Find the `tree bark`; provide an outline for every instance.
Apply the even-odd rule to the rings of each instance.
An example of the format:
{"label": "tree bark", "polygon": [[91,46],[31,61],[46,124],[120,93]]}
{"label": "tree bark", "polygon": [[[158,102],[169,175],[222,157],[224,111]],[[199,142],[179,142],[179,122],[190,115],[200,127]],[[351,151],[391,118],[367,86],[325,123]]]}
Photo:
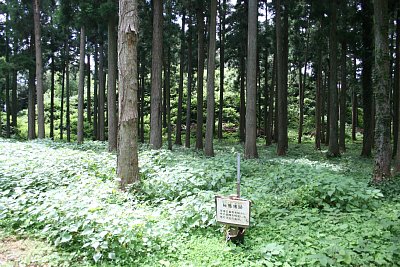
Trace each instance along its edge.
{"label": "tree bark", "polygon": [[[356,87],[357,86],[353,85],[352,90],[352,141],[356,141],[356,130],[358,126],[358,98],[357,94]],[[357,68],[356,57],[354,57],[354,84],[358,83],[357,82]]]}
{"label": "tree bark", "polygon": [[258,9],[256,0],[249,0],[248,17],[248,32],[247,55],[247,75],[246,82],[247,80],[246,109],[246,115],[245,148],[245,158],[251,159],[258,157],[256,142],[257,138],[257,116],[256,112],[257,88],[257,19],[257,15]]}
{"label": "tree bark", "polygon": [[330,105],[329,114],[329,145],[328,152],[329,156],[334,157],[340,156],[339,146],[338,141],[338,100],[337,77],[337,13],[337,4],[336,0],[332,0],[330,3],[330,24],[329,53],[330,64],[329,79],[329,101]]}
{"label": "tree bark", "polygon": [[305,92],[307,68],[308,62],[309,39],[309,31],[307,27],[306,49],[304,59],[304,74],[301,73],[301,70],[300,72],[300,76],[303,75],[303,79],[301,83],[300,81],[299,87],[300,85],[299,104],[299,120],[298,139],[298,143],[300,144],[302,140],[303,133],[304,115],[304,102]]}
{"label": "tree bark", "polygon": [[[36,127],[35,122],[36,118],[35,113],[35,92],[36,94],[35,87],[35,67],[34,69],[33,66],[29,68],[29,72],[28,91],[29,89],[28,96],[28,140],[32,140],[36,138]],[[33,56],[35,52],[34,43],[34,38],[32,37],[30,41],[30,51],[32,56]]]}
{"label": "tree bark", "polygon": [[162,145],[162,116],[161,112],[162,78],[162,64],[163,42],[163,5],[162,0],[153,0],[153,29],[152,52],[152,62],[151,85],[151,106],[150,129],[150,144],[153,149],[160,149]]}
{"label": "tree bark", "polygon": [[66,124],[67,138],[67,142],[70,142],[71,140],[71,134],[70,115],[70,91],[71,93],[70,86],[70,81],[69,58],[69,45],[68,40],[67,38],[66,47],[66,61],[65,65],[66,71],[66,96]]}
{"label": "tree bark", "polygon": [[205,145],[205,149],[204,151],[206,156],[214,157],[213,143],[214,127],[215,123],[214,119],[215,113],[215,67],[216,45],[216,18],[217,0],[211,0],[210,20],[209,39],[209,44],[207,70],[207,111],[206,122]]}
{"label": "tree bark", "polygon": [[188,29],[188,67],[188,75],[187,90],[187,94],[186,115],[186,121],[185,142],[185,146],[186,148],[190,148],[190,143],[191,111],[191,105],[192,83],[192,33],[192,24],[191,19],[189,14]]}
{"label": "tree bark", "polygon": [[171,75],[171,49],[170,47],[166,50],[168,50],[167,54],[166,67],[166,73],[165,77],[166,85],[165,89],[166,91],[166,107],[167,127],[167,135],[168,149],[172,151],[172,135],[171,114],[171,83],[170,79]]}
{"label": "tree bark", "polygon": [[65,88],[65,84],[66,64],[67,58],[66,60],[67,54],[67,39],[64,44],[64,52],[62,60],[62,74],[61,93],[60,113],[60,123],[59,127],[60,131],[60,139],[63,140],[64,124],[63,122],[64,118],[64,108]]}
{"label": "tree bark", "polygon": [[51,76],[50,101],[50,137],[53,141],[54,139],[54,105],[55,87],[55,73],[56,69],[55,62],[55,57],[53,53],[51,56]]}
{"label": "tree bark", "polygon": [[[400,93],[400,5],[398,5],[397,10],[396,31],[396,56],[395,73],[394,78],[395,76],[395,89],[399,95]],[[400,143],[398,140],[397,143],[396,152],[399,152],[399,153],[396,153],[394,168],[394,175],[400,174]],[[398,109],[397,111],[399,115],[400,113],[400,96],[397,100],[398,101],[397,105]],[[398,124],[397,128],[398,134],[397,132],[397,137],[399,137],[400,135],[400,127]]]}
{"label": "tree bark", "polygon": [[43,68],[42,59],[41,38],[41,34],[40,11],[40,0],[34,0],[34,18],[35,40],[35,46],[36,68],[36,83],[37,81],[36,87],[37,97],[38,119],[38,138],[45,138],[45,129],[44,106],[44,101],[43,78]]}
{"label": "tree bark", "polygon": [[317,70],[316,91],[316,108],[315,119],[316,123],[315,142],[315,149],[317,150],[321,150],[322,121],[321,114],[322,116],[322,89],[323,91],[322,82],[322,53],[321,49],[318,49],[318,57]]}
{"label": "tree bark", "polygon": [[239,136],[240,142],[244,142],[245,140],[245,116],[246,112],[245,99],[245,61],[244,56],[242,53],[240,56],[240,65],[239,69],[240,77],[240,102],[239,117],[240,115],[239,122]]}
{"label": "tree bark", "polygon": [[376,150],[374,171],[373,178],[373,183],[380,183],[390,178],[391,147],[390,140],[390,125],[391,121],[390,108],[390,92],[389,81],[390,77],[389,54],[388,31],[388,0],[374,0],[374,21],[375,51],[375,66],[380,66],[375,69],[376,86],[375,90],[376,116],[375,139],[375,146]]}
{"label": "tree bark", "polygon": [[373,100],[372,79],[373,41],[373,28],[372,21],[373,13],[372,6],[369,0],[362,0],[361,3],[363,13],[362,18],[362,41],[363,45],[362,56],[362,65],[363,65],[361,77],[363,98],[363,145],[361,155],[365,157],[370,157],[374,138],[373,127]]}
{"label": "tree bark", "polygon": [[180,63],[179,78],[178,99],[178,111],[177,116],[176,131],[176,135],[175,144],[178,145],[182,145],[182,117],[183,107],[182,109],[183,102],[184,70],[184,64],[185,42],[185,23],[186,15],[185,10],[183,10],[182,15],[182,23],[180,41],[181,41],[180,52]]}
{"label": "tree bark", "polygon": [[341,152],[346,152],[345,137],[346,114],[346,108],[347,86],[347,66],[346,68],[347,60],[346,56],[347,52],[347,44],[345,40],[344,39],[341,43],[342,51],[341,74],[341,78],[340,99],[340,123],[339,144],[339,148]]}
{"label": "tree bark", "polygon": [[93,118],[93,134],[94,140],[99,140],[99,131],[98,127],[99,119],[98,112],[99,114],[99,101],[98,95],[99,68],[98,59],[99,51],[98,46],[99,45],[95,44],[94,61],[95,65],[94,74],[94,97]]}
{"label": "tree bark", "polygon": [[271,107],[269,105],[271,96],[270,92],[272,89],[272,84],[270,88],[268,85],[268,81],[269,77],[268,74],[269,68],[269,64],[268,59],[269,61],[269,56],[268,49],[266,49],[265,54],[265,58],[264,69],[265,67],[264,74],[264,78],[265,82],[264,87],[264,129],[266,145],[267,146],[271,145],[272,142],[271,137],[271,123],[270,116],[269,116],[272,111]]}
{"label": "tree bark", "polygon": [[220,89],[219,87],[220,92],[218,120],[218,126],[217,135],[220,141],[223,137],[223,116],[224,94],[224,79],[225,71],[224,73],[225,67],[225,43],[224,45],[225,39],[225,22],[226,4],[226,0],[221,1],[223,2],[220,1],[220,33],[219,31],[220,39]]}
{"label": "tree bark", "polygon": [[99,66],[98,75],[99,82],[98,103],[98,136],[100,141],[105,141],[105,83],[104,62],[104,45],[102,41],[101,40],[99,47]]}
{"label": "tree bark", "polygon": [[118,55],[119,77],[119,100],[118,141],[117,164],[117,175],[120,179],[120,189],[125,190],[127,185],[139,181],[138,152],[138,140],[137,121],[138,117],[137,108],[138,103],[137,94],[138,87],[137,74],[137,66],[136,62],[137,58],[138,26],[137,1],[133,0],[119,0],[119,13],[120,15],[118,37]]}
{"label": "tree bark", "polygon": [[80,39],[80,49],[79,72],[78,95],[78,113],[77,136],[77,143],[82,145],[84,138],[84,88],[85,74],[84,76],[85,70],[85,41],[86,35],[85,30],[85,26],[81,26]]}
{"label": "tree bark", "polygon": [[91,57],[89,52],[89,47],[88,45],[87,52],[88,52],[86,56],[87,56],[87,62],[86,67],[87,67],[86,71],[87,81],[87,111],[86,109],[87,115],[87,119],[90,124],[92,122],[91,117],[91,74],[90,63]]}
{"label": "tree bark", "polygon": [[197,9],[196,13],[197,19],[198,48],[198,59],[197,90],[197,116],[196,139],[196,148],[200,150],[203,149],[203,90],[204,68],[204,60],[205,56],[204,41],[204,12],[203,7],[201,4]]}
{"label": "tree bark", "polygon": [[286,154],[286,142],[285,135],[287,132],[285,117],[285,112],[287,109],[284,104],[285,103],[284,99],[286,95],[284,81],[285,81],[284,74],[284,56],[283,37],[281,21],[281,0],[276,0],[276,34],[277,56],[277,111],[278,116],[277,121],[278,125],[277,138],[278,143],[277,146],[277,155],[281,156]]}
{"label": "tree bark", "polygon": [[117,36],[118,38],[117,29],[117,19],[115,15],[111,13],[108,23],[108,92],[107,96],[108,98],[107,102],[108,112],[108,151],[117,151],[117,126],[118,128],[117,119],[116,94],[117,67]]}

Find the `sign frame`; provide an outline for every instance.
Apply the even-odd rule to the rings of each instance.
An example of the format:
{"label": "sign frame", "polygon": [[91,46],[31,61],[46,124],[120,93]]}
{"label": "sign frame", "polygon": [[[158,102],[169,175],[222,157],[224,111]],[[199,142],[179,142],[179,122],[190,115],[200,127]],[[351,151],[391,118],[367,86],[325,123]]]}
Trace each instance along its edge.
{"label": "sign frame", "polygon": [[[252,202],[249,200],[244,199],[234,196],[225,197],[223,196],[215,196],[216,217],[216,221],[223,224],[244,228],[246,228],[250,227],[251,219],[251,206]],[[218,205],[219,201],[217,200],[225,200],[235,202],[239,204],[243,204],[248,205],[248,214],[242,216],[248,216],[248,224],[240,224],[229,221],[229,219],[223,220],[225,219],[219,218],[222,216],[218,216],[219,214],[218,215],[219,210],[221,210]],[[232,208],[228,208],[228,210],[232,211]]]}

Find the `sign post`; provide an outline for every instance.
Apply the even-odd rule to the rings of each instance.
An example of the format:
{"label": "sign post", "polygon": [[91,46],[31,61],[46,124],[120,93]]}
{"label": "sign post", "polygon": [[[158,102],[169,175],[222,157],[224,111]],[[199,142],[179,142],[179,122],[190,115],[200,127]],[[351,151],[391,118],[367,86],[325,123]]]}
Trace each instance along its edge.
{"label": "sign post", "polygon": [[240,198],[240,185],[241,181],[240,164],[240,155],[238,152],[237,157],[237,194],[229,197],[217,196],[215,197],[216,209],[216,221],[227,225],[228,229],[226,233],[226,240],[229,240],[236,244],[242,244],[244,241],[244,235],[245,229],[250,226],[250,219],[251,201],[244,199]]}

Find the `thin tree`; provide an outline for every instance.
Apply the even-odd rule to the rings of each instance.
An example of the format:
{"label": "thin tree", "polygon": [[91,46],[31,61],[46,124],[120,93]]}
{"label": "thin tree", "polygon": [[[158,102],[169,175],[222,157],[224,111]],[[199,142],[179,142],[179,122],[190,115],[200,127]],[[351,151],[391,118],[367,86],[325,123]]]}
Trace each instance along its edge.
{"label": "thin tree", "polygon": [[85,40],[86,36],[85,31],[85,26],[81,26],[80,39],[80,49],[79,72],[78,95],[78,113],[77,136],[77,140],[78,144],[82,144],[83,142],[84,136],[83,138],[84,132],[84,96],[85,62]]}
{"label": "thin tree", "polygon": [[225,28],[226,4],[226,0],[220,1],[220,30],[219,34],[220,42],[220,89],[219,87],[220,92],[218,120],[218,132],[217,130],[218,139],[222,139],[223,137],[223,117],[224,95],[224,86],[225,64]]}
{"label": "thin tree", "polygon": [[176,135],[175,144],[178,145],[182,145],[182,137],[181,139],[182,131],[182,108],[183,102],[184,70],[184,64],[185,42],[185,23],[186,17],[185,8],[182,12],[182,21],[180,41],[181,41],[180,48],[180,62],[179,77],[178,98],[178,109],[176,127]]}
{"label": "thin tree", "polygon": [[373,178],[373,183],[378,183],[382,182],[390,177],[391,150],[390,137],[390,125],[391,121],[390,110],[390,87],[389,85],[390,77],[388,31],[388,0],[374,0],[374,15],[375,57],[375,78],[376,82],[375,89],[376,116],[375,139],[375,144],[376,150],[374,171]]}
{"label": "thin tree", "polygon": [[70,84],[70,75],[69,56],[69,43],[67,38],[66,47],[66,60],[65,64],[66,72],[65,70],[66,79],[65,85],[66,91],[66,124],[67,138],[67,142],[70,142],[71,140],[71,132],[70,113],[70,91],[71,93]]}
{"label": "thin tree", "polygon": [[337,0],[331,0],[330,3],[330,26],[329,49],[329,61],[330,65],[329,78],[329,101],[330,105],[329,112],[329,145],[328,152],[330,157],[336,157],[340,155],[338,140],[338,101],[337,78],[337,14]]}
{"label": "thin tree", "polygon": [[185,142],[185,146],[186,148],[190,148],[191,117],[191,105],[192,83],[192,53],[193,55],[192,48],[192,20],[190,15],[189,14],[188,29],[188,62],[187,66],[188,70],[187,94],[186,115],[186,121]]}
{"label": "thin tree", "polygon": [[353,69],[354,77],[354,84],[352,87],[352,140],[355,141],[356,141],[356,129],[358,125],[358,99],[356,87],[357,80],[357,60],[355,56],[354,56],[353,60],[354,70]]}
{"label": "thin tree", "polygon": [[36,72],[36,83],[37,81],[36,88],[37,95],[38,119],[38,138],[45,138],[45,131],[44,108],[44,101],[43,78],[43,68],[42,59],[41,38],[41,34],[40,11],[40,0],[33,0],[34,18],[35,43]]}
{"label": "thin tree", "polygon": [[341,152],[346,152],[345,137],[346,114],[346,109],[347,87],[347,66],[346,68],[347,60],[347,56],[346,58],[347,50],[347,44],[345,40],[344,39],[341,43],[342,50],[341,67],[341,78],[340,99],[340,111],[339,116],[340,114],[339,141],[339,147]]}
{"label": "thin tree", "polygon": [[153,149],[157,149],[161,148],[162,144],[162,125],[161,106],[162,84],[162,68],[163,36],[163,5],[162,0],[153,0],[153,29],[152,52],[152,62],[151,85],[151,105],[150,128],[150,144]]}
{"label": "thin tree", "polygon": [[[400,90],[400,5],[398,5],[397,9],[396,30],[396,56],[395,73],[394,78],[395,76],[395,90]],[[396,151],[397,151],[395,160],[394,173],[395,175],[399,173],[400,173],[400,144],[399,139],[397,143],[397,147]],[[400,96],[398,100],[399,102],[397,106],[398,106],[398,114],[400,114]],[[397,128],[398,132],[398,137],[400,137],[400,128],[399,124]]]}
{"label": "thin tree", "polygon": [[104,61],[104,44],[102,40],[101,39],[99,46],[99,56],[98,77],[99,82],[98,93],[98,140],[103,141],[105,141],[105,82]]}
{"label": "thin tree", "polygon": [[137,53],[138,31],[137,0],[119,0],[119,11],[120,17],[119,21],[118,42],[119,89],[119,99],[118,142],[117,165],[117,175],[120,179],[120,186],[122,190],[125,190],[128,184],[139,181],[138,154],[138,133],[137,122],[138,118],[137,109],[138,102],[137,95],[138,88],[137,73]]}
{"label": "thin tree", "polygon": [[[108,99],[107,103],[108,111],[108,147],[109,151],[117,151],[117,124],[116,91],[117,65],[117,19],[115,15],[111,13],[108,23],[108,93],[107,95]],[[112,0],[108,0],[111,4]]]}
{"label": "thin tree", "polygon": [[257,158],[258,156],[256,144],[257,136],[257,118],[256,114],[257,92],[257,45],[257,17],[258,9],[256,0],[249,0],[248,15],[248,32],[247,55],[247,75],[246,82],[247,80],[246,103],[246,115],[245,148],[245,157],[250,159],[253,158]]}
{"label": "thin tree", "polygon": [[198,45],[198,62],[197,85],[197,116],[196,139],[196,149],[203,149],[203,90],[204,68],[204,60],[205,56],[204,41],[204,18],[203,3],[199,3],[196,14],[197,18],[197,23]]}
{"label": "thin tree", "polygon": [[216,43],[216,18],[217,0],[211,0],[210,18],[209,41],[208,59],[207,70],[207,111],[206,124],[205,147],[205,156],[214,156],[213,143],[214,124],[215,102],[215,65]]}
{"label": "thin tree", "polygon": [[86,54],[87,60],[86,68],[87,84],[87,106],[87,111],[86,109],[87,115],[87,119],[90,124],[92,122],[91,117],[91,73],[90,66],[91,56],[89,50],[89,44],[87,47],[87,56]]}
{"label": "thin tree", "polygon": [[[34,66],[33,66],[29,68],[29,74],[28,91],[29,89],[28,96],[28,139],[31,140],[35,139],[36,137],[35,108],[35,70]],[[34,45],[34,38],[31,38],[30,47],[31,53],[33,56],[35,50]]]}

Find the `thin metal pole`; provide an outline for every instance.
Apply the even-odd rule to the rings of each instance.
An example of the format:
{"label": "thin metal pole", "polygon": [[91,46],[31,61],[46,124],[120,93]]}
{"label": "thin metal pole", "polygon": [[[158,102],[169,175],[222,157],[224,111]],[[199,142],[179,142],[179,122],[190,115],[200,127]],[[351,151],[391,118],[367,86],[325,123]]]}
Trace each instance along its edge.
{"label": "thin metal pole", "polygon": [[241,180],[240,167],[240,153],[237,153],[237,197],[240,198],[240,184]]}

